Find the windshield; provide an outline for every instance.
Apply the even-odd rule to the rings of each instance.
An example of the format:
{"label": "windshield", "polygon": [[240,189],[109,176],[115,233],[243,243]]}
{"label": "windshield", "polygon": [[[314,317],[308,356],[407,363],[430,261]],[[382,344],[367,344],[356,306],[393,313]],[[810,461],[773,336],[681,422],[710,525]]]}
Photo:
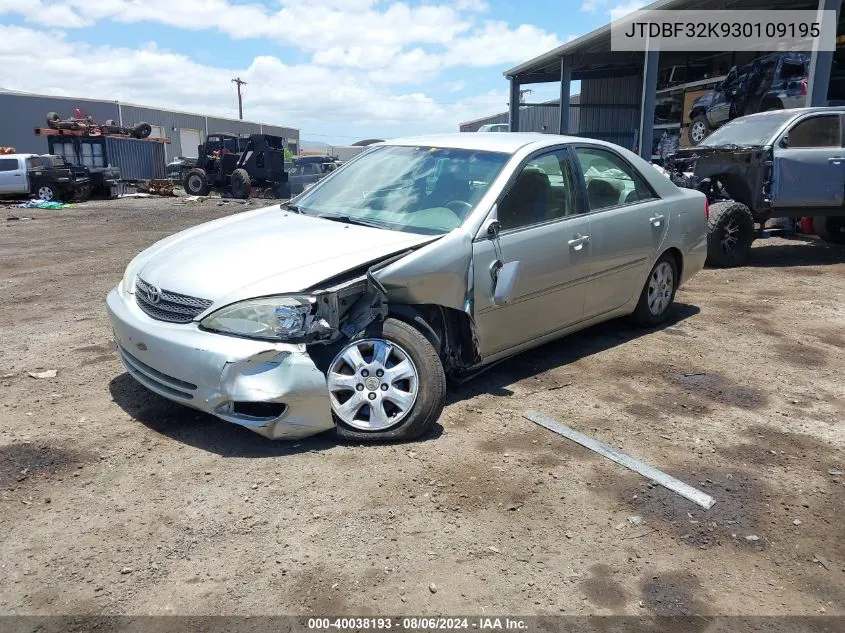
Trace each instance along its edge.
{"label": "windshield", "polygon": [[748,116],[737,119],[716,130],[702,141],[698,146],[705,147],[714,147],[727,145],[750,146],[759,146],[768,144],[776,132],[788,121],[796,115],[788,110],[779,112],[771,112],[761,116]]}
{"label": "windshield", "polygon": [[320,185],[308,191],[294,202],[304,214],[344,217],[396,230],[428,234],[442,234],[460,226],[485,193],[511,155],[502,153],[446,148],[391,146],[380,146],[370,150],[338,171]]}

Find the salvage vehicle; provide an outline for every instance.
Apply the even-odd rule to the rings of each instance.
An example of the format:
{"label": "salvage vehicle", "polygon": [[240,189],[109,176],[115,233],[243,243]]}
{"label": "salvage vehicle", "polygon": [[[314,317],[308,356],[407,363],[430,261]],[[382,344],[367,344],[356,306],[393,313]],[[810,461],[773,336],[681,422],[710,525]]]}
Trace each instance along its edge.
{"label": "salvage vehicle", "polygon": [[33,154],[12,154],[0,157],[0,196],[32,196],[45,201],[68,201],[85,198],[90,191],[89,180],[87,174],[71,168],[59,157],[43,157]]}
{"label": "salvage vehicle", "polygon": [[263,134],[255,134],[248,137],[237,137],[229,135],[216,134],[208,136],[207,142],[200,146],[196,166],[186,170],[182,169],[184,190],[191,195],[207,195],[212,188],[229,189],[233,197],[243,199],[248,198],[253,187],[261,188],[266,197],[289,197],[288,176],[284,166],[285,138]]}
{"label": "salvage vehicle", "polygon": [[798,52],[785,52],[767,55],[743,66],[732,68],[722,83],[695,100],[690,106],[688,136],[691,144],[695,146],[702,142],[712,130],[737,117],[765,111],[795,108],[806,105],[810,54]]}
{"label": "salvage vehicle", "polygon": [[152,127],[149,123],[143,122],[138,123],[131,127],[122,125],[110,119],[99,125],[91,116],[84,116],[78,109],[73,117],[63,118],[56,112],[48,112],[46,123],[50,129],[80,131],[87,134],[94,135],[106,134],[131,136],[132,138],[143,139],[149,137],[152,132]]}
{"label": "salvage vehicle", "polygon": [[170,236],[135,256],[106,302],[121,361],[132,378],[159,395],[248,428],[270,438],[299,438],[335,428],[340,437],[355,440],[409,440],[430,431],[444,406],[447,376],[463,381],[497,361],[594,324],[627,314],[647,328],[669,319],[676,289],[703,267],[706,254],[707,199],[700,192],[681,189],[634,153],[606,142],[567,136],[516,134],[456,134],[395,140],[372,147],[289,202],[212,221]]}
{"label": "salvage vehicle", "polygon": [[845,107],[816,107],[764,112],[736,119],[713,133],[695,148],[680,149],[668,163],[671,179],[677,185],[700,190],[708,196],[710,211],[708,231],[708,263],[719,266],[739,266],[746,262],[752,243],[770,217],[796,218],[814,216],[814,231],[826,241],[845,245],[845,149],[843,143]]}
{"label": "salvage vehicle", "polygon": [[289,195],[297,195],[336,169],[342,164],[337,157],[325,156],[309,156],[294,158],[291,166],[288,172]]}
{"label": "salvage vehicle", "polygon": [[510,132],[510,127],[509,123],[499,123],[497,124],[486,124],[479,127],[478,132],[481,133],[506,132]]}
{"label": "salvage vehicle", "polygon": [[[89,175],[89,195],[104,198],[116,197],[122,175],[118,167],[112,164],[113,154],[119,156],[126,155],[115,145],[130,143],[136,144],[140,141],[117,137],[99,136],[77,136],[73,137],[48,137],[48,148],[51,155],[61,156],[67,163],[87,170]],[[142,168],[147,169],[151,167],[138,160],[129,160],[129,165],[137,169]]]}
{"label": "salvage vehicle", "polygon": [[42,199],[52,200],[58,192],[58,199],[78,201],[83,201],[89,198],[92,190],[91,183],[90,170],[86,167],[72,164],[66,161],[61,155],[42,154],[40,158],[44,167],[55,174],[57,183],[62,184],[51,198],[45,198],[39,195]]}
{"label": "salvage vehicle", "polygon": [[[216,133],[208,135],[205,141],[197,147],[197,156],[202,157],[203,164],[202,168],[208,171],[213,171],[213,167],[208,164],[208,158],[217,159],[222,154],[240,154],[245,148],[249,140],[249,136],[239,136],[227,134]],[[201,161],[197,158],[185,157],[177,157],[167,165],[166,170],[167,178],[175,182],[182,183],[188,171],[198,166]]]}

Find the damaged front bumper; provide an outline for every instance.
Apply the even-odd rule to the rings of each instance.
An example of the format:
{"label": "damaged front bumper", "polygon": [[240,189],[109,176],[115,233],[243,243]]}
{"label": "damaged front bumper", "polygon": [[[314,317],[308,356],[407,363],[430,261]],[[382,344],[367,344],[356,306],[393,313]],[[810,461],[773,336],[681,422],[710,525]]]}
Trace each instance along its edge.
{"label": "damaged front bumper", "polygon": [[141,311],[133,297],[115,288],[107,295],[107,308],[121,359],[128,373],[145,387],[166,398],[250,429],[270,439],[297,439],[334,428],[325,376],[312,361],[304,345],[256,341],[202,331],[196,323],[175,324],[154,320]]}

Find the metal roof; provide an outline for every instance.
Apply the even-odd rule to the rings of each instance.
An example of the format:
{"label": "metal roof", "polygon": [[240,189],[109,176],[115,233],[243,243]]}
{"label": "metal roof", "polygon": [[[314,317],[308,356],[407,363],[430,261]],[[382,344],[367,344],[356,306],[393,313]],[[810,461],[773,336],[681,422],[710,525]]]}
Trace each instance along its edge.
{"label": "metal roof", "polygon": [[[606,76],[613,70],[641,70],[643,53],[639,51],[610,51],[611,27],[608,23],[586,34],[543,54],[503,72],[506,78],[519,77],[524,79],[523,83],[540,83],[560,80],[560,61],[563,56],[573,56],[572,80],[587,79],[596,76]],[[815,9],[818,5],[818,0],[658,0],[646,6],[641,10],[665,10],[740,9],[744,10],[761,9]],[[662,52],[661,58],[683,57],[681,53]]]}

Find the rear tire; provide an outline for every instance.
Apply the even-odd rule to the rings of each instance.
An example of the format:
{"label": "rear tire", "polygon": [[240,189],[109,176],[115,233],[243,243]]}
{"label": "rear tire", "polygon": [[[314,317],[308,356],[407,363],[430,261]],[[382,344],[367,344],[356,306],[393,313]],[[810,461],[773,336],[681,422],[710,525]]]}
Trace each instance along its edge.
{"label": "rear tire", "polygon": [[244,199],[250,198],[249,197],[252,184],[249,174],[245,169],[240,168],[233,171],[231,178],[231,190],[233,198]]}
{"label": "rear tire", "polygon": [[678,264],[674,256],[670,253],[664,253],[651,270],[642,290],[638,304],[632,316],[637,324],[643,327],[653,327],[663,322],[670,316],[679,282]]}
{"label": "rear tire", "polygon": [[203,169],[195,168],[188,171],[183,180],[183,186],[185,190],[189,195],[204,196],[208,194],[210,190],[207,175]]}
{"label": "rear tire", "polygon": [[61,119],[60,115],[55,112],[49,112],[47,115],[46,120],[48,127],[52,129],[58,129],[58,123]]}
{"label": "rear tire", "polygon": [[841,245],[845,245],[845,216],[815,216],[813,219],[813,227],[817,235],[822,239],[827,242]]}
{"label": "rear tire", "polygon": [[57,190],[53,186],[49,185],[40,185],[37,192],[38,199],[49,202],[57,200]]}
{"label": "rear tire", "polygon": [[755,236],[754,219],[749,209],[744,204],[734,201],[725,201],[715,203],[710,206],[707,241],[708,245],[707,258],[707,263],[713,266],[722,267],[733,267],[743,265],[746,260]]}
{"label": "rear tire", "polygon": [[[389,318],[381,323],[374,323],[351,339],[332,362],[327,373],[331,404],[336,425],[336,433],[340,438],[356,441],[411,441],[430,431],[440,416],[445,403],[446,381],[444,370],[438,354],[430,342],[420,331],[397,319]],[[372,358],[368,360],[366,353],[358,352],[365,366],[372,370],[382,366],[388,370],[380,377],[372,373],[364,374],[361,368],[355,369],[343,360],[348,351],[364,349],[373,344],[393,346],[396,350],[387,356],[383,365],[377,365],[376,348],[372,346]],[[408,362],[411,375],[406,386],[399,380],[389,380],[389,369]],[[394,381],[400,391],[396,394],[401,396],[415,391],[415,397],[406,409],[393,404],[392,397]],[[369,402],[373,401],[386,416],[382,424],[374,424]],[[341,408],[359,393],[363,403],[355,410]],[[340,383],[352,384],[359,379],[361,384],[347,389]],[[375,384],[368,385],[374,380],[389,385],[387,389]],[[391,366],[388,359],[396,361],[402,357],[406,359]],[[380,427],[372,431],[365,428],[369,424]],[[395,424],[390,424],[390,417],[399,418]],[[332,379],[342,369],[339,379]],[[345,422],[339,411],[349,419]],[[363,389],[356,388],[367,384]]]}

